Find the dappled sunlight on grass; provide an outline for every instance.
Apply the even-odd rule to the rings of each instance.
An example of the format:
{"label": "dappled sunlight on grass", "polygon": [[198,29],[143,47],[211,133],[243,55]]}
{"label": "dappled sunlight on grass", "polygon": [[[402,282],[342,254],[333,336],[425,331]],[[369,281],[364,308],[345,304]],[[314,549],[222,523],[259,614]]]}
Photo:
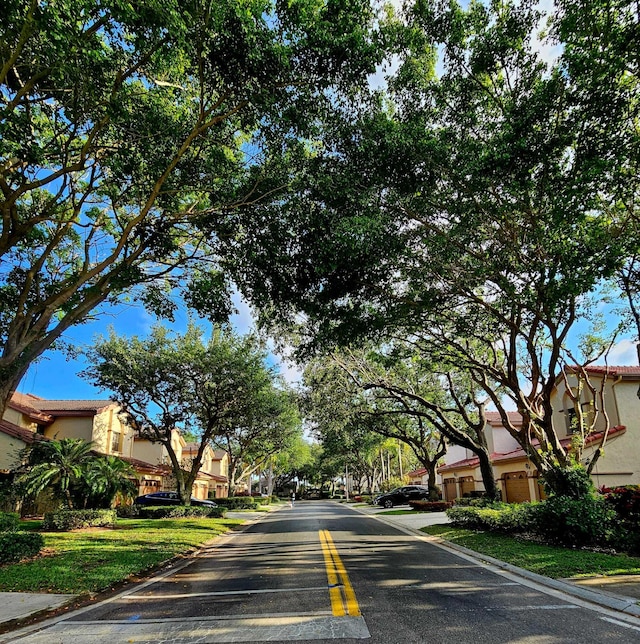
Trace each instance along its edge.
{"label": "dappled sunlight on grass", "polygon": [[0,591],[75,593],[98,592],[126,579],[132,575],[140,574],[175,556],[186,553],[221,534],[241,524],[242,520],[201,518],[197,519],[148,520],[119,520],[117,528],[44,533],[45,551],[43,555],[30,561],[2,567],[0,577]]}
{"label": "dappled sunlight on grass", "polygon": [[425,533],[436,536],[478,552],[542,575],[554,578],[563,578],[598,575],[640,574],[640,558],[622,554],[611,554],[589,550],[566,548],[535,543],[506,535],[456,528],[449,525],[433,525],[420,529]]}

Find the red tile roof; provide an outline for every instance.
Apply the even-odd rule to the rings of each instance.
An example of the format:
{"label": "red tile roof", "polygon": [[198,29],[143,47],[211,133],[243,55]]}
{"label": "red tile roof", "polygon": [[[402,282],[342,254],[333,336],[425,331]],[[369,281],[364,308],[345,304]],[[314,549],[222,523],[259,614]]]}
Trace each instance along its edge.
{"label": "red tile roof", "polygon": [[124,456],[118,456],[123,460],[132,465],[137,472],[141,472],[165,476],[170,476],[173,472],[172,468],[166,465],[160,464],[153,464],[130,457]]}
{"label": "red tile roof", "polygon": [[479,461],[478,457],[473,457],[465,459],[449,464],[447,464],[438,468],[439,473],[446,472],[470,467],[474,467],[478,465]]}
{"label": "red tile roof", "polygon": [[20,427],[1,418],[0,423],[0,433],[2,433],[18,439],[26,444],[32,444],[38,441],[48,440],[48,439],[26,428]]}
{"label": "red tile roof", "polygon": [[420,477],[426,474],[428,469],[424,468],[420,468],[415,470],[408,473],[407,474],[408,477]]}
{"label": "red tile roof", "polygon": [[[614,377],[627,375],[628,376],[635,376],[640,377],[640,366],[591,365],[590,365],[585,368],[585,372],[592,374],[606,374]],[[579,370],[579,367],[575,366],[571,366],[566,369],[570,372],[574,372]]]}
{"label": "red tile roof", "polygon": [[55,417],[65,415],[92,415],[104,410],[112,406],[117,407],[116,403],[110,400],[48,400],[29,394],[22,394],[18,392],[14,392],[9,402],[9,406],[23,413],[36,420],[47,422],[52,422]]}
{"label": "red tile roof", "polygon": [[[521,447],[506,453],[492,453],[490,459],[492,463],[526,459],[528,458],[525,452]],[[438,473],[447,472],[472,467],[476,467],[479,463],[478,457],[473,457],[442,466],[438,468]],[[608,437],[614,437],[622,434],[626,432],[626,426],[620,425],[610,428],[608,433]],[[604,432],[595,432],[587,437],[585,441],[585,445],[589,445],[602,439]],[[569,446],[571,442],[571,437],[566,437],[560,441],[564,448]]]}

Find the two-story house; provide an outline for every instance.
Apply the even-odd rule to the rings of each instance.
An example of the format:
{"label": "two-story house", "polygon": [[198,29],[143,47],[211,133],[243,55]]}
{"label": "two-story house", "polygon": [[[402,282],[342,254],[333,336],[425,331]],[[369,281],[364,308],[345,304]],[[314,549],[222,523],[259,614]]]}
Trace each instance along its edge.
{"label": "two-story house", "polygon": [[[194,485],[194,496],[199,499],[214,498],[224,498],[228,496],[229,491],[228,478],[227,474],[229,461],[228,454],[221,450],[214,450],[211,446],[207,445],[204,450],[198,478]],[[195,443],[187,443],[182,452],[182,459],[186,467],[190,468],[193,460],[197,455],[199,445]]]}
{"label": "two-story house", "polygon": [[[565,447],[569,447],[576,424],[576,402],[581,408],[585,422],[594,429],[587,439],[581,461],[588,464],[599,444],[605,439],[605,451],[593,468],[592,477],[597,487],[640,483],[640,400],[637,395],[640,382],[640,367],[610,367],[592,366],[585,369],[592,388],[579,387],[578,370],[568,370],[567,379],[559,377],[552,397],[553,425]],[[508,503],[542,499],[544,495],[537,471],[513,437],[505,429],[497,412],[488,412],[485,430],[495,477],[504,498]],[[445,464],[438,469],[444,498],[450,501],[467,493],[484,489],[478,466],[478,460],[473,453],[458,446],[451,446],[445,458]],[[509,412],[510,421],[517,426],[520,420],[518,412]]]}
{"label": "two-story house", "polygon": [[[173,489],[173,472],[167,452],[163,445],[139,438],[131,426],[126,423],[117,404],[109,400],[48,400],[28,394],[16,393],[12,397],[0,423],[0,475],[9,476],[19,464],[20,452],[35,441],[68,438],[81,439],[91,444],[93,449],[98,453],[117,456],[130,463],[135,471],[140,495],[160,490]],[[226,456],[217,455],[211,450],[212,455],[200,472],[192,493],[199,498],[207,498],[211,489],[219,497],[228,495],[227,479],[220,471]],[[180,462],[188,453],[182,454],[186,444],[179,431],[172,432],[172,446]]]}

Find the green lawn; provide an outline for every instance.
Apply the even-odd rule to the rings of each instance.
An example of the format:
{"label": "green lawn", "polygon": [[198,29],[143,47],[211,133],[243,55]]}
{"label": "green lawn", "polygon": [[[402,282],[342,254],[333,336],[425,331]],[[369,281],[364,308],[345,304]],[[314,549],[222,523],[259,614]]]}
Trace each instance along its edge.
{"label": "green lawn", "polygon": [[423,515],[427,514],[423,511],[415,510],[388,510],[390,511],[381,512],[380,515],[406,515],[419,514]]}
{"label": "green lawn", "polygon": [[448,525],[432,525],[420,529],[427,534],[437,536],[475,551],[539,574],[556,579],[600,575],[640,574],[640,557],[633,557],[622,554],[609,554],[591,551],[542,545],[504,535],[486,532],[479,532],[458,528]]}
{"label": "green lawn", "polygon": [[[236,519],[191,518],[159,520],[119,519],[116,529],[96,529],[83,531],[43,533],[45,541],[45,550],[42,555],[31,561],[3,566],[0,570],[0,592],[23,591],[81,594],[101,591],[134,575],[140,574],[175,556],[186,552],[243,523]],[[25,525],[30,529],[39,528],[39,523]]]}

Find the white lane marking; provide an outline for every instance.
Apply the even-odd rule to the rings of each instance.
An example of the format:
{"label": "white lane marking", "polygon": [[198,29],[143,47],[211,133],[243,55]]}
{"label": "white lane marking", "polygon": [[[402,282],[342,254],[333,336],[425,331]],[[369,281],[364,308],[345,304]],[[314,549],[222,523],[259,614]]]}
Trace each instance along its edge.
{"label": "white lane marking", "polygon": [[132,594],[122,599],[151,600],[180,599],[187,598],[215,596],[242,595],[280,593],[302,592],[321,591],[327,591],[327,585],[317,587],[284,588],[272,589],[255,589],[230,591],[218,591],[191,593],[165,594],[144,595]]}
{"label": "white lane marking", "polygon": [[602,620],[622,627],[634,630],[640,632],[640,627],[629,624],[619,620],[614,619],[607,617],[601,617]]}
{"label": "white lane marking", "polygon": [[60,622],[52,627],[14,640],[27,644],[93,644],[107,638],[110,644],[127,644],[134,642],[185,644],[220,644],[232,642],[251,642],[344,639],[367,639],[371,636],[362,617],[338,617],[332,616],[282,615],[275,617],[264,616],[226,620],[201,618],[187,623],[183,620],[147,622],[102,622],[80,623],[72,621]]}
{"label": "white lane marking", "polygon": [[213,622],[229,620],[256,619],[298,618],[311,617],[321,617],[332,615],[332,611],[307,611],[309,612],[258,614],[226,615],[212,616],[178,617],[180,618],[152,618],[146,619],[142,618],[134,620],[129,619],[79,620],[72,620],[68,623],[88,625],[109,624],[130,624],[134,623],[139,624],[144,623],[151,624],[156,623],[187,622]]}

